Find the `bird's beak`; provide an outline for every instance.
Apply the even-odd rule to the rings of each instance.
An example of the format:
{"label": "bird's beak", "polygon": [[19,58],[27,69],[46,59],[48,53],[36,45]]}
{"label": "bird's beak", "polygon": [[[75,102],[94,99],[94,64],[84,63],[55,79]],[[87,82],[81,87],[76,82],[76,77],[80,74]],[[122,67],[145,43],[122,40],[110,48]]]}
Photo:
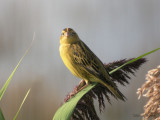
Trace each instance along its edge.
{"label": "bird's beak", "polygon": [[69,37],[70,35],[69,31],[68,33],[67,31],[65,34],[66,37]]}

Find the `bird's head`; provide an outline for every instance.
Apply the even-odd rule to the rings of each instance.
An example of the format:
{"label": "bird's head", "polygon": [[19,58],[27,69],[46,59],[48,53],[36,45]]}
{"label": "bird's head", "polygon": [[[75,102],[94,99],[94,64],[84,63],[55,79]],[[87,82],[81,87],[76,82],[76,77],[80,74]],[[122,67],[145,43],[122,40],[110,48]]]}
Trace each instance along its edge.
{"label": "bird's head", "polygon": [[65,30],[64,28],[61,34],[60,40],[60,44],[73,44],[77,42],[78,40],[79,42],[79,38],[77,34],[73,29],[69,28],[65,28]]}

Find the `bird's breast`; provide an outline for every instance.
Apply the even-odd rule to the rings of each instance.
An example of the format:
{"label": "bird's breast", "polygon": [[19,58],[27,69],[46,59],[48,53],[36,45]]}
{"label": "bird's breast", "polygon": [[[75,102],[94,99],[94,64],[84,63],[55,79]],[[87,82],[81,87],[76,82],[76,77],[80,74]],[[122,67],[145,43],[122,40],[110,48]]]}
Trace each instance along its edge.
{"label": "bird's breast", "polygon": [[60,55],[63,61],[66,66],[72,73],[74,75],[78,77],[80,77],[79,74],[78,70],[77,72],[77,67],[73,57],[73,52],[70,44],[65,44],[67,45],[60,45],[59,52],[60,50]]}

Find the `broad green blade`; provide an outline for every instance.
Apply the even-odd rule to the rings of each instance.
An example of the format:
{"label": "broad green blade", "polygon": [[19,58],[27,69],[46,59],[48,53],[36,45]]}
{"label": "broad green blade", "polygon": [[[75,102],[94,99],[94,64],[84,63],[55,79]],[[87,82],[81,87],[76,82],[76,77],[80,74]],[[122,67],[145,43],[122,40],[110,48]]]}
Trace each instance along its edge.
{"label": "broad green blade", "polygon": [[30,49],[34,40],[35,34],[35,32],[33,38],[33,39],[30,46],[29,47],[26,51],[25,53],[20,60],[17,65],[14,69],[13,71],[6,82],[3,86],[1,90],[0,91],[0,102],[2,98],[11,80],[11,79],[13,76],[18,67],[23,59]]}
{"label": "broad green blade", "polygon": [[25,101],[27,97],[30,92],[30,89],[29,89],[26,94],[18,110],[13,120],[16,120],[17,117]]}
{"label": "broad green blade", "polygon": [[96,86],[96,83],[92,83],[94,84],[89,84],[89,85],[79,92],[73,97],[59,108],[54,116],[53,120],[70,120],[71,117],[75,107],[76,107],[76,106],[78,102],[82,97],[84,95],[89,91],[95,86]]}
{"label": "broad green blade", "polygon": [[1,108],[0,110],[0,120],[5,120],[5,119],[3,115]]}
{"label": "broad green blade", "polygon": [[[53,120],[70,120],[74,110],[79,100],[88,92],[94,87],[96,86],[96,83],[92,83],[94,84],[89,84],[89,85],[79,92],[73,97],[68,101],[65,103],[58,109],[53,118]],[[146,56],[160,49],[160,48],[158,48],[154,50],[144,54],[128,62],[113,70],[108,73],[111,74],[115,72],[128,64],[129,64],[138,60],[145,56]]]}

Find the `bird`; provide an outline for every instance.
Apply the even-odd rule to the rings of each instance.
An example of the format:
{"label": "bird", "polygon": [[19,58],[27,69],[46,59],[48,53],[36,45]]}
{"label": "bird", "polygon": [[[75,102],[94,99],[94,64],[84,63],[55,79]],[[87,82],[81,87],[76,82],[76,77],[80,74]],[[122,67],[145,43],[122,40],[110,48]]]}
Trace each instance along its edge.
{"label": "bird", "polygon": [[60,44],[59,49],[62,60],[66,66],[71,72],[73,75],[84,80],[86,84],[87,85],[93,82],[102,84],[104,86],[117,98],[124,101],[124,96],[118,89],[118,88],[114,82],[110,77],[109,73],[106,70],[103,63],[101,61],[90,49],[79,37],[77,33],[71,28],[65,28],[64,30],[63,28],[60,38]]}

